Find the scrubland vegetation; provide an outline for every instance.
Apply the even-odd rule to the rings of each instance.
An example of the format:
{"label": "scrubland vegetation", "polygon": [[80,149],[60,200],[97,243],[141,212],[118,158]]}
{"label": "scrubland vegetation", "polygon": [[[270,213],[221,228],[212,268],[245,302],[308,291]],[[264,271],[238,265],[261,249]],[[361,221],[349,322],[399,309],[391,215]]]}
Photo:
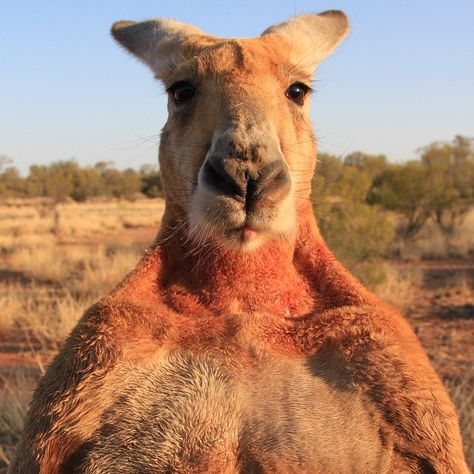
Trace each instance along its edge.
{"label": "scrubland vegetation", "polygon": [[458,135],[451,143],[434,143],[420,150],[420,160],[398,164],[389,163],[384,155],[373,156],[362,153],[352,153],[343,159],[320,153],[317,171],[313,184],[313,197],[320,227],[330,247],[349,268],[370,286],[381,282],[385,278],[381,264],[382,259],[412,259],[454,258],[474,256],[474,239],[472,224],[468,218],[474,205],[474,154],[473,141]]}
{"label": "scrubland vegetation", "polygon": [[[434,143],[420,150],[420,160],[399,164],[390,163],[385,157],[355,153],[341,158],[321,153],[313,186],[314,206],[322,232],[335,253],[353,272],[382,297],[401,308],[406,313],[451,393],[462,419],[463,434],[470,466],[474,468],[474,379],[472,334],[474,329],[474,142],[464,137],[457,137],[451,142]],[[119,171],[105,162],[84,169],[71,160],[46,166],[32,166],[28,177],[22,177],[4,157],[0,169],[0,467],[8,464],[18,437],[32,388],[85,308],[119,282],[134,265],[157,231],[164,207],[159,172],[148,169]]]}
{"label": "scrubland vegetation", "polygon": [[98,162],[95,166],[81,167],[73,160],[55,162],[49,165],[31,165],[27,178],[23,178],[13,164],[12,160],[5,156],[0,156],[0,198],[32,198],[37,197],[48,198],[54,202],[61,202],[68,198],[78,202],[82,202],[95,197],[132,198],[138,194],[142,194],[148,197],[162,196],[160,173],[151,167],[145,166],[138,172],[130,168],[120,172],[109,162]]}

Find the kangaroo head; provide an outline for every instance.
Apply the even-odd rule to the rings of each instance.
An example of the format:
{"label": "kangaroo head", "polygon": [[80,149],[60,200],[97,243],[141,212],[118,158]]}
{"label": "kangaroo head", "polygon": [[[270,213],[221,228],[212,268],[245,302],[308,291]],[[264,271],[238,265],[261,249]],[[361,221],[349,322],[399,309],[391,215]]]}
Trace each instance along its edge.
{"label": "kangaroo head", "polygon": [[309,198],[316,157],[316,146],[309,116],[311,82],[317,65],[334,50],[348,32],[348,20],[341,11],[329,11],[324,13],[299,16],[269,28],[256,39],[224,39],[204,34],[197,28],[170,20],[161,19],[139,22],[119,21],[112,26],[112,33],[116,40],[150,67],[158,79],[164,82],[168,95],[168,119],[162,131],[160,147],[160,165],[166,197],[168,219],[184,223],[188,237],[196,243],[212,240],[224,246],[250,251],[271,239],[290,238],[296,232],[298,212],[302,203]]}

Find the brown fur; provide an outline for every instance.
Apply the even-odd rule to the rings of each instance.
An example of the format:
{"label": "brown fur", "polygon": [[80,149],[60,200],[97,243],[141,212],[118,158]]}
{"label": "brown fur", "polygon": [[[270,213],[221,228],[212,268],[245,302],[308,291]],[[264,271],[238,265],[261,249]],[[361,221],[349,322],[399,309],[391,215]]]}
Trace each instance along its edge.
{"label": "brown fur", "polygon": [[[307,81],[319,61],[329,54],[347,32],[347,21],[341,13],[330,12],[320,15],[307,15],[274,27],[256,40],[224,40],[203,35],[197,29],[168,21],[122,22],[113,29],[117,39],[152,68],[168,87],[177,80],[196,81],[200,91],[189,106],[180,109],[169,102],[170,117],[162,136],[160,160],[167,196],[167,207],[160,234],[132,273],[117,288],[87,311],[42,379],[33,398],[22,439],[10,471],[15,474],[176,472],[183,473],[467,473],[455,409],[408,323],[396,310],[375,298],[336,261],[319,234],[309,201],[310,184],[315,162],[315,142],[308,117],[309,101],[300,107],[291,102],[284,93],[290,83]],[[232,199],[206,195],[197,177],[210,149],[217,149],[230,137],[238,154],[251,153],[257,162],[270,155],[283,158],[292,178],[290,194],[262,202],[255,211],[259,239],[248,248],[236,237],[231,220],[241,220],[242,210]]]}

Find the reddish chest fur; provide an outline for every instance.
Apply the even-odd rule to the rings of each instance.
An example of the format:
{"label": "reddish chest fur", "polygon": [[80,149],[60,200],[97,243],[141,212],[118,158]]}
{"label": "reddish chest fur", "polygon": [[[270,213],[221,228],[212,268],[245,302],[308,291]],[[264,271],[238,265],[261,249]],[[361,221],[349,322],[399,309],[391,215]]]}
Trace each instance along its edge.
{"label": "reddish chest fur", "polygon": [[[323,341],[331,326],[342,323],[337,308],[367,303],[371,298],[346,271],[330,260],[332,256],[318,237],[314,223],[309,218],[301,221],[296,241],[272,241],[257,252],[249,254],[226,251],[217,246],[194,252],[178,239],[161,238],[165,242],[150,250],[140,266],[114,294],[113,299],[133,299],[137,306],[130,313],[125,333],[124,345],[129,348],[133,340],[141,341],[143,358],[153,355],[153,347],[160,347],[163,343],[173,350],[197,351],[208,350],[219,352],[223,347],[227,353],[233,347],[238,351],[239,339],[267,341],[268,348],[280,352],[297,354],[314,353],[318,340]],[[357,318],[348,318],[347,326],[357,322]],[[324,316],[328,312],[333,316]],[[125,349],[130,354],[135,352]]]}

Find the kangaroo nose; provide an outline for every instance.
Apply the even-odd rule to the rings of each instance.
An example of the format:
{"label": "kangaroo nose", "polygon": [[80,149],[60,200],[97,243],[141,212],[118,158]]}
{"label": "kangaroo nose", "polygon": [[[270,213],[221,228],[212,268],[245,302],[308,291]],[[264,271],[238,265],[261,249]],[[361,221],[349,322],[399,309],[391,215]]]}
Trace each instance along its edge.
{"label": "kangaroo nose", "polygon": [[206,161],[203,167],[203,181],[206,186],[215,193],[230,196],[238,200],[251,204],[258,200],[262,199],[277,200],[281,198],[288,192],[290,185],[290,177],[283,159],[277,159],[267,164],[263,163],[258,165],[248,161],[244,161],[237,158],[223,158],[217,155],[211,155]]}

